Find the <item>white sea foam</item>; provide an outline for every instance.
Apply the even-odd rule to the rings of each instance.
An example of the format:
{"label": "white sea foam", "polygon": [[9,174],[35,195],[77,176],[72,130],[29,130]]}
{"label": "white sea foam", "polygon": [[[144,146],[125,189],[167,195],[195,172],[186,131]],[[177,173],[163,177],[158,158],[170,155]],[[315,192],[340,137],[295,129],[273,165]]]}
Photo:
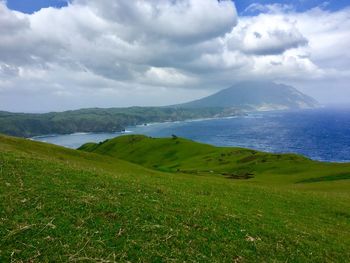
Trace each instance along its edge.
{"label": "white sea foam", "polygon": [[76,136],[83,135],[92,134],[88,132],[78,132],[70,134],[70,135]]}

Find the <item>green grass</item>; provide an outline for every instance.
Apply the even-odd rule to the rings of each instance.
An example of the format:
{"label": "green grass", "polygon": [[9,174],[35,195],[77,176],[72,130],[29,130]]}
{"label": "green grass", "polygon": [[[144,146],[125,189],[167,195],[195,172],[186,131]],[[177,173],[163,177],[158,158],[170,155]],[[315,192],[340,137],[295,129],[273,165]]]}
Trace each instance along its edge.
{"label": "green grass", "polygon": [[[198,144],[182,139],[152,139],[158,144],[148,148],[151,139],[140,137],[126,137],[110,141],[125,144],[125,151],[135,150],[133,160],[145,167],[109,156],[73,150],[37,142],[9,137],[0,136],[0,262],[151,262],[346,262],[350,261],[350,207],[349,180],[295,183],[304,179],[347,170],[349,165],[315,163],[296,155],[274,156],[243,149],[219,148]],[[240,170],[244,171],[250,166],[255,178],[247,180],[231,180],[220,174],[231,167],[228,173]],[[115,155],[118,148],[101,144],[110,155]],[[98,146],[91,144],[83,147],[97,151]],[[143,147],[131,147],[129,139],[136,145],[140,143]],[[214,159],[204,162],[203,156]],[[232,155],[221,156],[221,151]],[[224,161],[215,159],[219,155]],[[140,153],[144,146],[148,149]],[[237,164],[239,168],[230,166]]]}
{"label": "green grass", "polygon": [[[213,175],[223,176],[229,178],[253,178],[248,181],[264,184],[293,187],[299,187],[295,183],[327,181],[336,181],[340,185],[350,186],[350,164],[341,164],[316,162],[299,155],[291,154],[272,154],[241,148],[223,147],[219,147],[203,144],[180,138],[153,138],[140,135],[131,135],[118,137],[98,144],[90,143],[83,145],[79,149],[83,151],[96,153],[115,157],[153,169],[166,172],[177,173],[184,173],[198,175]],[[340,189],[334,188],[335,192]]]}
{"label": "green grass", "polygon": [[350,171],[347,173],[333,174],[332,175],[319,177],[307,179],[300,181],[300,183],[311,183],[315,182],[330,181],[345,180],[349,180],[350,178]]}

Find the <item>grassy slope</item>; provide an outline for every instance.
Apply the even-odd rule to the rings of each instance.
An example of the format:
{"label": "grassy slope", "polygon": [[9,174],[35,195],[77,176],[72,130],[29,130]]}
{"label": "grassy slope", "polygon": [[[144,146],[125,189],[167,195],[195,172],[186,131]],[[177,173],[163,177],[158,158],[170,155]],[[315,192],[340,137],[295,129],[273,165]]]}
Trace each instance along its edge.
{"label": "grassy slope", "polygon": [[[216,147],[198,143],[188,140],[180,138],[152,138],[140,135],[133,135],[117,137],[99,144],[89,143],[82,146],[80,150],[112,156],[117,158],[136,163],[149,168],[167,172],[178,172],[202,175],[223,175],[227,177],[243,177],[246,175],[254,177],[251,181],[263,184],[303,188],[308,187],[300,183],[319,182],[332,182],[338,186],[330,188],[328,183],[327,188],[338,191],[341,189],[346,191],[350,189],[350,164],[338,164],[315,162],[299,155],[291,154],[270,154],[242,148],[222,147]],[[321,183],[320,188],[324,188]]]}
{"label": "grassy slope", "polygon": [[[138,261],[155,262],[166,261],[237,262],[265,261],[302,262],[347,262],[350,258],[350,199],[349,192],[302,191],[285,187],[280,188],[275,178],[271,187],[258,181],[258,176],[251,181],[229,180],[223,177],[209,175],[195,176],[187,174],[158,172],[107,156],[71,150],[37,142],[0,136],[0,237],[0,262],[19,261],[81,261],[86,262],[105,261]],[[315,183],[299,183],[310,188],[330,185],[325,181]],[[201,145],[197,150],[193,147],[191,151],[211,149],[215,155],[215,148]],[[188,162],[184,168],[190,167]]]}

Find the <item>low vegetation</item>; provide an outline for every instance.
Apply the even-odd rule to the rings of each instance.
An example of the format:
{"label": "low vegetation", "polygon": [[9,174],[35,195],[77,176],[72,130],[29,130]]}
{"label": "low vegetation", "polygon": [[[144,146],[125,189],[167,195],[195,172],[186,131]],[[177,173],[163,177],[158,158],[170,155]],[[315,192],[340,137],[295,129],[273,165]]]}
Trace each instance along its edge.
{"label": "low vegetation", "polygon": [[[275,155],[237,148],[218,148],[193,142],[176,137],[167,139],[154,139],[141,136],[125,136],[102,143],[85,145],[78,151],[18,138],[0,136],[0,262],[170,262],[350,262],[350,180],[345,175],[350,169],[350,164],[335,164],[317,163],[296,155]],[[229,175],[245,175],[252,174],[252,179],[228,179]],[[323,178],[335,176],[336,180],[302,181],[314,178]]]}
{"label": "low vegetation", "polygon": [[177,121],[191,119],[228,116],[240,114],[242,113],[235,109],[212,108],[194,109],[171,108],[159,107],[132,107],[130,108],[113,108],[105,109],[97,108],[60,112],[56,112],[41,114],[16,113],[4,112],[0,112],[0,133],[22,137],[31,137],[40,135],[55,134],[68,134],[78,132],[115,132],[124,130],[127,127],[152,122]]}
{"label": "low vegetation", "polygon": [[275,183],[279,185],[292,184],[299,182],[340,181],[350,179],[350,164],[337,164],[317,162],[295,154],[271,154],[248,149],[227,147],[219,147],[198,143],[185,139],[174,136],[171,138],[153,138],[140,135],[131,135],[114,138],[101,143],[88,143],[80,147],[80,150],[102,154],[114,157],[138,164],[153,169],[166,172],[191,174],[200,175],[219,175],[234,179],[254,179],[249,181],[259,182],[261,184],[271,184]]}

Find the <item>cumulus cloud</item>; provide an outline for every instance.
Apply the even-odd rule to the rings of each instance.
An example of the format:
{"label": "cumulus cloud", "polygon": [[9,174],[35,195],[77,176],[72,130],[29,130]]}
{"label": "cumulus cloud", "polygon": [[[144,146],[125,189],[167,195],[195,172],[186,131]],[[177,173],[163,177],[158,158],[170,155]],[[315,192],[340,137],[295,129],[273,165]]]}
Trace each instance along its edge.
{"label": "cumulus cloud", "polygon": [[234,29],[233,42],[233,49],[237,48],[238,43],[243,52],[260,55],[281,54],[287,50],[301,46],[307,45],[307,40],[300,32],[295,25],[296,21],[282,15],[276,15],[272,16],[270,15],[262,14],[253,18],[243,19],[238,28]]}
{"label": "cumulus cloud", "polygon": [[112,2],[108,0],[97,1],[77,0],[75,4],[84,6],[89,5],[98,15],[103,17],[116,24],[126,26],[126,28],[118,31],[130,40],[148,38],[152,40],[155,38],[169,39],[175,41],[195,42],[222,35],[226,32],[231,29],[236,22],[236,12],[231,1],[188,0],[179,0],[175,1],[163,0],[141,1],[142,0],[130,1],[116,1]]}
{"label": "cumulus cloud", "polygon": [[[295,12],[292,6],[264,5],[251,5],[244,16],[238,18],[234,4],[230,1],[202,0],[153,0],[147,1],[73,0],[68,6],[60,9],[46,8],[32,14],[25,14],[7,9],[5,1],[0,1],[0,104],[3,109],[17,110],[16,101],[23,97],[22,110],[37,110],[38,100],[45,100],[44,109],[51,110],[97,106],[164,105],[196,98],[246,79],[270,79],[302,85],[312,80],[321,83],[327,78],[349,79],[350,37],[350,8],[331,13],[319,8],[300,13]],[[261,12],[256,15],[250,14],[253,10]],[[83,99],[77,105],[77,97]]]}

